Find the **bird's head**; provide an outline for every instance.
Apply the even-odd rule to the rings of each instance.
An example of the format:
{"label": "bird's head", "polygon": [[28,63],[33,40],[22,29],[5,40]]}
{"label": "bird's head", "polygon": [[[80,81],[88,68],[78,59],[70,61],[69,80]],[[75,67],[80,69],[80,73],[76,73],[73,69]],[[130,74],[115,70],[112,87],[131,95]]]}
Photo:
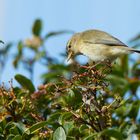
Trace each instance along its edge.
{"label": "bird's head", "polygon": [[68,42],[66,46],[67,56],[68,54],[67,61],[69,61],[71,59],[73,59],[75,55],[79,54],[78,42],[79,42],[80,37],[80,33],[75,33],[77,34],[74,34]]}

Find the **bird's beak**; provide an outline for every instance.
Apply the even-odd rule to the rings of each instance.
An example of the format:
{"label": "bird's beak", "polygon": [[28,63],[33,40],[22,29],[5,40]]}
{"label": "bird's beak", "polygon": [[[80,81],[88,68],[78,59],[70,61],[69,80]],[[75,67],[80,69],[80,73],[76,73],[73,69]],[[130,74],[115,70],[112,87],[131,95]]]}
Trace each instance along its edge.
{"label": "bird's beak", "polygon": [[71,51],[68,53],[67,62],[72,58],[73,54],[73,52]]}

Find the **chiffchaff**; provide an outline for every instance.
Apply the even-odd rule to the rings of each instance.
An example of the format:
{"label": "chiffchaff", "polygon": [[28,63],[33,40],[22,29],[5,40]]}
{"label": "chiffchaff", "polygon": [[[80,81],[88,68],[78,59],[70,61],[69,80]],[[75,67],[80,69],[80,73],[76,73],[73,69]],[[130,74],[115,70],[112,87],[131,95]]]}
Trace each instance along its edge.
{"label": "chiffchaff", "polygon": [[86,56],[89,57],[90,61],[94,62],[95,64],[95,65],[100,63],[109,62],[107,61],[111,62],[121,55],[128,54],[134,52],[140,53],[140,50],[135,50],[137,49],[130,48],[125,44],[118,39],[103,31],[97,30],[88,30],[86,31],[74,34],[68,42],[66,48],[68,55],[67,61],[68,60],[69,62],[69,60],[74,58],[74,56],[81,54]]}

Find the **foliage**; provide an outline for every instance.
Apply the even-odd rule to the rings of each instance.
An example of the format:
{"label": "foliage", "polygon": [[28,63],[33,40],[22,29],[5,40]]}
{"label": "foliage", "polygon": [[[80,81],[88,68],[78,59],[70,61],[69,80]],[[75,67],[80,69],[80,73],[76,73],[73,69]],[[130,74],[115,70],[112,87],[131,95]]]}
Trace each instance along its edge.
{"label": "foliage", "polygon": [[[130,62],[128,56],[122,57],[118,63],[112,66],[102,65],[92,69],[82,67],[75,62],[71,65],[67,66],[57,61],[52,57],[48,57],[47,52],[43,44],[44,44],[45,39],[65,32],[66,31],[53,32],[49,33],[43,37],[41,36],[42,26],[41,20],[37,19],[34,24],[32,29],[33,35],[33,40],[29,40],[24,44],[23,40],[18,43],[18,51],[14,58],[14,67],[18,69],[19,63],[23,63],[32,75],[34,67],[33,68],[34,63],[44,61],[47,66],[46,73],[42,74],[42,78],[44,79],[44,83],[36,90],[31,80],[23,75],[17,74],[14,79],[20,84],[20,87],[14,87],[11,80],[9,89],[3,84],[0,88],[0,139],[15,140],[27,139],[35,140],[33,139],[60,140],[73,140],[77,139],[88,140],[125,140],[130,140],[134,135],[140,140],[140,121],[139,112],[140,102],[138,92],[140,82],[139,77],[140,68],[139,67],[139,58],[129,65]],[[33,56],[25,59],[24,50],[27,49],[34,52]],[[5,47],[2,54],[8,56],[9,48]]]}

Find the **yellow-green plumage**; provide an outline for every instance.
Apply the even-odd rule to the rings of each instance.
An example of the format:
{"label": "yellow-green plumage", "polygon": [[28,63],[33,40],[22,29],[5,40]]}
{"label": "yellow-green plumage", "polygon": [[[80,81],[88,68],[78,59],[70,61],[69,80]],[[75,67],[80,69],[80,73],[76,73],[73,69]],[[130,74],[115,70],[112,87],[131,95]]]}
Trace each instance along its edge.
{"label": "yellow-green plumage", "polygon": [[85,55],[86,56],[90,59],[95,62],[103,62],[107,60],[112,61],[118,57],[124,54],[127,54],[131,52],[136,52],[140,53],[140,51],[138,50],[133,49],[128,47],[122,42],[116,38],[107,33],[103,31],[95,30],[88,30],[83,32],[74,34],[70,40],[68,42],[67,47],[68,57],[69,59],[76,55],[81,54]]}

